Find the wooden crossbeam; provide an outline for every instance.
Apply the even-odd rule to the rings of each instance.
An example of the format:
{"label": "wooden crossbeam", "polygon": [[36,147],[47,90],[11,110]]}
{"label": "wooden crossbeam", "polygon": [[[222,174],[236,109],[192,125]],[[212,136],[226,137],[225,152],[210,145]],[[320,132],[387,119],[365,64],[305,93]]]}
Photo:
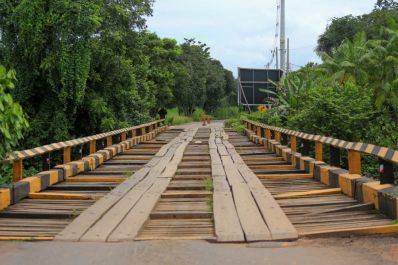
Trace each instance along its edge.
{"label": "wooden crossbeam", "polygon": [[89,195],[85,194],[80,194],[62,193],[42,192],[39,192],[35,193],[29,193],[28,197],[31,199],[44,199],[63,200],[88,200],[93,198]]}
{"label": "wooden crossbeam", "polygon": [[338,194],[342,192],[341,189],[342,188],[333,188],[331,189],[327,189],[313,190],[301,192],[289,192],[276,195],[274,195],[274,198],[279,199],[290,198],[306,196],[326,195],[334,194]]}
{"label": "wooden crossbeam", "polygon": [[313,178],[313,175],[311,174],[260,174],[258,175],[257,175],[259,179],[265,179],[263,180],[270,179],[287,179],[285,180],[294,179],[309,179]]}
{"label": "wooden crossbeam", "polygon": [[64,180],[67,182],[122,182],[126,180],[128,178],[124,177],[69,177]]}

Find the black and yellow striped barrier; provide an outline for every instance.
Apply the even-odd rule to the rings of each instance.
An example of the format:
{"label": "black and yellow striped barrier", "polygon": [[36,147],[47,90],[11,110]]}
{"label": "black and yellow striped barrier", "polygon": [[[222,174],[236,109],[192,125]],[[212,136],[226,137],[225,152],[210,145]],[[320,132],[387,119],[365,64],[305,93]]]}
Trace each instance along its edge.
{"label": "black and yellow striped barrier", "polygon": [[112,131],[105,133],[98,134],[86,137],[76,139],[62,142],[54,143],[21,151],[15,151],[9,156],[4,160],[7,161],[21,160],[25,159],[30,158],[44,154],[50,152],[63,149],[69,147],[73,147],[91,142],[93,141],[105,139],[112,136],[120,135],[131,132],[135,137],[134,132],[139,129],[152,130],[151,128],[156,128],[165,121],[163,119],[140,125],[126,128]]}
{"label": "black and yellow striped barrier", "polygon": [[[343,193],[361,202],[374,204],[374,207],[382,213],[393,219],[398,219],[398,187],[394,185],[395,181],[394,176],[394,165],[398,163],[398,151],[390,148],[376,146],[371,144],[351,142],[318,135],[313,135],[277,127],[272,126],[249,120],[245,120],[246,132],[252,141],[262,144],[282,157],[293,165],[312,174],[314,178],[325,184],[335,188],[340,188]],[[379,174],[379,181],[361,175],[361,154],[376,156],[379,160],[380,167]],[[348,153],[348,169],[341,168],[341,160],[340,151],[345,149]],[[323,157],[323,146],[327,144],[330,148],[330,155],[329,164],[325,163]],[[314,148],[315,158],[309,157],[309,143],[314,143]],[[301,144],[299,149],[298,142],[301,138]]]}
{"label": "black and yellow striped barrier", "polygon": [[310,141],[317,142],[339,148],[353,151],[357,151],[362,153],[376,156],[384,160],[389,162],[398,163],[398,151],[390,148],[382,147],[371,144],[363,143],[351,142],[343,140],[318,135],[314,135],[296,131],[272,126],[249,120],[245,120],[246,126],[247,129],[255,128],[253,131],[257,132],[257,128],[266,130],[270,130],[274,132],[278,132],[286,135],[291,136]]}
{"label": "black and yellow striped barrier", "polygon": [[[0,210],[9,206],[34,193],[44,190],[49,186],[64,180],[69,177],[74,176],[82,172],[93,170],[116,155],[144,141],[152,139],[159,133],[167,129],[163,124],[164,120],[159,120],[154,122],[101,134],[49,145],[43,147],[39,147],[29,150],[36,150],[35,152],[27,150],[14,152],[13,156],[8,156],[7,161],[14,161],[13,182],[10,184],[0,186]],[[41,172],[31,177],[23,178],[22,161],[26,159],[61,149],[64,149],[64,164],[56,166],[50,170]],[[90,154],[77,161],[70,161],[71,157],[70,148],[85,143],[90,144]],[[96,151],[96,146],[91,142],[117,135],[121,135],[119,144],[112,144],[112,139],[106,139],[108,146],[101,150]],[[141,130],[138,136],[135,134],[137,129]],[[131,132],[130,136],[127,140],[127,132]]]}

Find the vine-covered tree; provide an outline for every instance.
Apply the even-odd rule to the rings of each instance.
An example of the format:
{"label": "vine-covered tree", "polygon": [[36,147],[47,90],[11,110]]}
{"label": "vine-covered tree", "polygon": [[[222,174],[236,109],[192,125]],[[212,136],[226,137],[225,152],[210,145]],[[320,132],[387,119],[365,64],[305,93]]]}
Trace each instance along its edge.
{"label": "vine-covered tree", "polygon": [[25,116],[20,105],[14,101],[9,91],[10,90],[15,88],[13,81],[15,81],[15,71],[11,70],[7,71],[1,64],[0,67],[0,114],[1,112],[0,121],[0,161],[4,159],[9,152],[18,144],[18,140],[22,138],[24,130],[29,127]]}

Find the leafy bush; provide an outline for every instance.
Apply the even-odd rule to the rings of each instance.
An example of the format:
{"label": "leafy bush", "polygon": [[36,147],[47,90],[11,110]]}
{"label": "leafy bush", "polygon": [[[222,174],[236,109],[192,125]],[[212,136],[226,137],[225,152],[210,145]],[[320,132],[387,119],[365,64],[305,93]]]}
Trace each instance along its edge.
{"label": "leafy bush", "polygon": [[228,107],[222,107],[218,108],[212,113],[215,120],[216,119],[221,120],[234,119],[238,119],[240,116],[240,111],[239,107],[235,106],[230,106]]}
{"label": "leafy bush", "polygon": [[179,125],[192,122],[192,119],[193,118],[182,115],[179,114],[179,112],[178,108],[172,108],[174,109],[169,109],[167,112],[166,119],[165,121],[167,125]]}
{"label": "leafy bush", "polygon": [[193,122],[194,121],[199,122],[197,121],[202,121],[203,116],[205,113],[205,111],[201,108],[196,108],[192,115]]}
{"label": "leafy bush", "polygon": [[240,118],[236,119],[229,119],[225,121],[225,127],[230,128],[231,128],[235,131],[239,133],[243,134],[245,127],[245,126],[242,119]]}

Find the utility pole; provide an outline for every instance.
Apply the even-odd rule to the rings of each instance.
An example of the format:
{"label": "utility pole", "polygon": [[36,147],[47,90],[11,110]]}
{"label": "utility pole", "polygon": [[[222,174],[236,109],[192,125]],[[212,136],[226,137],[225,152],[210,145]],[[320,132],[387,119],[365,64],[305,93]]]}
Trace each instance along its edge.
{"label": "utility pole", "polygon": [[276,62],[276,69],[279,69],[279,65],[278,61],[279,59],[278,49],[277,46],[275,50],[276,56],[275,54]]}
{"label": "utility pole", "polygon": [[286,43],[285,24],[285,0],[281,0],[281,13],[280,20],[281,18],[280,29],[280,68],[285,74],[286,68]]}
{"label": "utility pole", "polygon": [[289,42],[290,44],[289,38],[287,38],[287,60],[286,69],[286,73],[287,75],[290,71],[290,46]]}

